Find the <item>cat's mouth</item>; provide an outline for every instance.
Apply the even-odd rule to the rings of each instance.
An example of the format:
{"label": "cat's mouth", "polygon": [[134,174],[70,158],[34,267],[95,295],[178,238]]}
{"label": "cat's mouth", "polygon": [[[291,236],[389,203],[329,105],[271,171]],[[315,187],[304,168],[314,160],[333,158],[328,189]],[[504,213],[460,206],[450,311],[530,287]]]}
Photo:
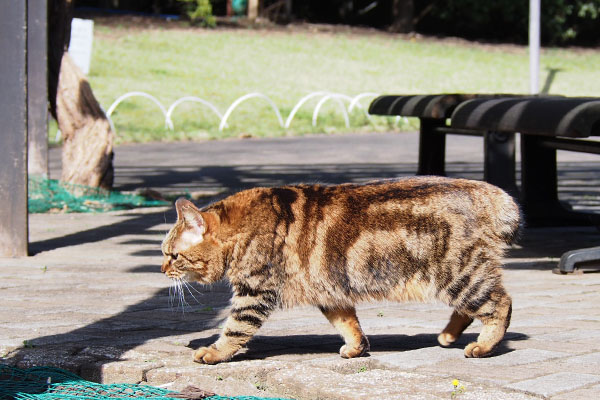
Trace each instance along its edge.
{"label": "cat's mouth", "polygon": [[181,279],[182,279],[183,275],[181,272],[174,269],[170,269],[166,271],[165,274],[168,278],[176,280]]}
{"label": "cat's mouth", "polygon": [[181,280],[189,282],[209,283],[204,279],[203,275],[196,271],[178,268],[172,264],[174,263],[170,262],[165,262],[161,268],[161,270],[166,276],[172,280]]}
{"label": "cat's mouth", "polygon": [[174,268],[170,268],[164,273],[167,277],[173,280],[180,280],[188,282],[193,282],[206,283],[203,278],[201,274],[193,271],[186,271],[178,270]]}

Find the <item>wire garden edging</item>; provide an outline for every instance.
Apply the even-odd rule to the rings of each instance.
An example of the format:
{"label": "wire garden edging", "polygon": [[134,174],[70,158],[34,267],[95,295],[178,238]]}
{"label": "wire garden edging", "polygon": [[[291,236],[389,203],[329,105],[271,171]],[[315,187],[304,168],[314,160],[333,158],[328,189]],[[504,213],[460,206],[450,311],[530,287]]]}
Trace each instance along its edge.
{"label": "wire garden edging", "polygon": [[163,115],[165,123],[165,128],[169,130],[174,130],[174,126],[172,116],[175,109],[180,105],[186,102],[192,102],[199,103],[211,110],[220,119],[219,131],[223,131],[227,126],[227,121],[236,108],[242,103],[253,98],[259,98],[265,100],[271,107],[282,129],[289,129],[293,119],[300,108],[309,100],[316,97],[321,97],[314,109],[312,117],[312,125],[316,126],[319,113],[323,105],[330,100],[334,101],[338,104],[343,116],[346,127],[350,126],[349,114],[356,108],[363,110],[367,119],[371,119],[365,107],[360,103],[361,99],[369,97],[377,97],[379,94],[370,92],[361,93],[353,97],[338,93],[323,91],[318,91],[310,93],[299,100],[294,107],[284,122],[280,111],[276,104],[267,96],[258,92],[249,93],[236,99],[227,109],[225,113],[221,113],[217,107],[212,103],[199,97],[191,96],[185,96],[178,99],[167,108],[155,97],[145,92],[139,91],[131,91],[117,98],[106,111],[106,115],[114,132],[116,132],[111,116],[113,113],[122,102],[132,97],[142,97],[151,100],[160,110]]}

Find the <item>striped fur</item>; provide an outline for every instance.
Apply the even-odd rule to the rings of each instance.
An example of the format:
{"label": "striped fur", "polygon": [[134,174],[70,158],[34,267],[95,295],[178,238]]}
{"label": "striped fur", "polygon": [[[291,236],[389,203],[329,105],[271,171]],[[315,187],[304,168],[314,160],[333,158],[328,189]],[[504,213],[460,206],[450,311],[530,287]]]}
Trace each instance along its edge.
{"label": "striped fur", "polygon": [[514,239],[520,224],[519,209],[510,196],[494,186],[481,182],[434,177],[417,177],[357,185],[302,185],[273,188],[256,188],[238,193],[200,210],[186,200],[177,200],[178,220],[165,239],[162,248],[165,258],[162,269],[171,278],[186,277],[206,284],[227,277],[234,289],[231,314],[218,341],[211,346],[197,351],[194,358],[199,362],[215,363],[229,359],[249,340],[275,308],[306,304],[318,306],[344,337],[346,344],[339,352],[345,357],[356,357],[368,351],[368,341],[361,330],[354,308],[357,302],[373,300],[418,301],[440,300],[455,309],[448,325],[438,337],[442,345],[453,343],[475,317],[485,324],[477,341],[468,345],[464,352],[467,357],[488,356],[502,339],[510,321],[511,301],[501,282],[501,260],[505,249]]}

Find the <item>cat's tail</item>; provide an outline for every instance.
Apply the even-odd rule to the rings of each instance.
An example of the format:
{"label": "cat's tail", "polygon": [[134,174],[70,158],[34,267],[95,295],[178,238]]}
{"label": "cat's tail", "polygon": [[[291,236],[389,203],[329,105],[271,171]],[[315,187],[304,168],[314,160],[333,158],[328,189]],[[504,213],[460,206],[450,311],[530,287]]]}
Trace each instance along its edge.
{"label": "cat's tail", "polygon": [[521,209],[512,196],[498,188],[495,188],[498,192],[491,203],[494,209],[493,215],[497,216],[494,222],[494,232],[497,237],[504,242],[509,245],[515,242],[519,237],[522,227],[522,221],[523,221]]}

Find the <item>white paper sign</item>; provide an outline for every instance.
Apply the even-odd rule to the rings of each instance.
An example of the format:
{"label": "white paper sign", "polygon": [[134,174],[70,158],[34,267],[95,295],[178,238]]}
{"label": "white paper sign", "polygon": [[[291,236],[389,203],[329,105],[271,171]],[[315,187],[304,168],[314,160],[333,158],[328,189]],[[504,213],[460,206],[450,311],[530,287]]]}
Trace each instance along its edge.
{"label": "white paper sign", "polygon": [[73,17],[71,27],[71,34],[69,46],[69,52],[75,63],[86,75],[89,73],[90,67],[92,49],[93,33],[93,20],[89,20],[74,18]]}

